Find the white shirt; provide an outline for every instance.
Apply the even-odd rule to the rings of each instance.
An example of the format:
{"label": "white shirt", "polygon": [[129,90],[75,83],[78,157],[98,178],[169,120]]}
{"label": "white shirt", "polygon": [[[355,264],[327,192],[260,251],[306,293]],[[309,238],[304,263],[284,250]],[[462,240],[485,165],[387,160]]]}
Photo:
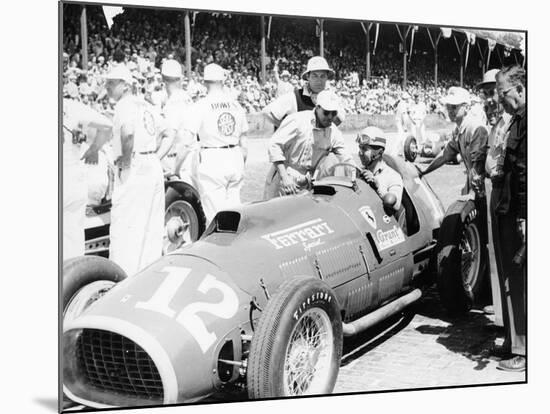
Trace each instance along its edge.
{"label": "white shirt", "polygon": [[176,139],[173,148],[176,149],[184,135],[183,132],[185,128],[185,124],[189,121],[189,114],[193,101],[186,92],[180,89],[176,89],[167,99],[163,108],[163,114],[168,128],[173,129],[177,131]]}
{"label": "white shirt", "polygon": [[347,152],[342,134],[334,124],[326,128],[316,127],[314,110],[298,112],[290,115],[284,119],[280,126],[269,141],[268,153],[270,162],[284,162],[286,167],[290,167],[302,173],[316,169],[320,159],[330,152],[335,153],[341,162],[348,162],[352,159],[351,155]]}
{"label": "white shirt", "polygon": [[134,141],[133,152],[146,152],[156,150],[157,142],[157,136],[165,129],[165,124],[160,115],[155,108],[144,100],[131,95],[129,95],[120,99],[115,106],[113,124],[114,122],[113,135],[113,155],[115,160],[122,155],[121,142],[121,130],[124,125],[134,136]]}
{"label": "white shirt", "polygon": [[202,147],[221,147],[229,145],[238,145],[242,135],[248,131],[248,125],[245,112],[241,105],[228,94],[217,91],[211,93],[193,105],[188,123],[184,127],[193,134],[198,136]]}

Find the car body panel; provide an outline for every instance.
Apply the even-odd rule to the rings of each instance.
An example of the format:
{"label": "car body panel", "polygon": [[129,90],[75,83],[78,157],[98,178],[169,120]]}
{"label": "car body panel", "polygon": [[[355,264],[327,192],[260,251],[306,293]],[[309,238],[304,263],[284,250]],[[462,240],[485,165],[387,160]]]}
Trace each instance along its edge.
{"label": "car body panel", "polygon": [[[419,178],[414,166],[399,159],[386,157],[387,162],[402,175],[409,207],[414,210],[410,220],[416,223],[414,234],[406,234],[394,216],[387,214],[378,195],[363,181],[324,179],[315,184],[313,191],[245,205],[218,213],[200,240],[168,254],[137,274],[117,285],[94,303],[64,329],[65,338],[70,338],[87,329],[101,329],[101,320],[105,321],[104,329],[127,337],[141,346],[159,367],[164,389],[164,403],[194,401],[211,393],[223,383],[233,381],[239,377],[239,365],[219,365],[223,355],[237,362],[243,359],[243,335],[250,336],[263,308],[284,281],[297,276],[308,276],[324,280],[335,291],[345,322],[354,320],[394,297],[411,290],[417,263],[415,252],[433,246],[435,232],[443,219],[441,203],[425,182]],[[76,367],[74,352],[69,344],[65,349],[65,358],[69,360],[66,376],[74,380],[65,387],[76,399],[92,401],[70,371]],[[98,404],[113,405],[113,400],[104,397]]]}

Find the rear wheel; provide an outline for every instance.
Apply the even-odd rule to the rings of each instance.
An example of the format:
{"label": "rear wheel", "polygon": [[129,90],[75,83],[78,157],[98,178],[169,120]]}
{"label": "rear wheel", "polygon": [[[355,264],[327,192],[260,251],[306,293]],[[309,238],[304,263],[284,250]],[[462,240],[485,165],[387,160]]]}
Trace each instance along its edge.
{"label": "rear wheel", "polygon": [[404,156],[406,160],[410,162],[414,162],[416,159],[418,154],[418,150],[417,141],[415,137],[411,135],[406,138],[404,145]]}
{"label": "rear wheel", "polygon": [[466,312],[481,298],[488,283],[486,271],[488,257],[487,248],[483,240],[478,214],[473,202],[458,202],[451,206],[442,223],[436,250],[437,257],[436,264],[437,284],[441,300],[450,313],[457,313]]}
{"label": "rear wheel", "polygon": [[269,302],[262,314],[251,344],[248,362],[247,380],[249,397],[253,399],[291,396],[327,394],[333,390],[339,368],[342,351],[342,325],[339,307],[336,298],[328,285],[320,280],[308,277],[297,277],[284,282],[277,293]]}

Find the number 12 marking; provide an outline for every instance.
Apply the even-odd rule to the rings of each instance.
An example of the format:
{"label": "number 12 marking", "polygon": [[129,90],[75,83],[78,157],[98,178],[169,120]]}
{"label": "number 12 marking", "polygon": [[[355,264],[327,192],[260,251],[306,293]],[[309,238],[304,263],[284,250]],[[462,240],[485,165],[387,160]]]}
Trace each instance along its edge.
{"label": "number 12 marking", "polygon": [[194,338],[204,354],[213,345],[217,338],[216,332],[209,332],[204,322],[197,314],[201,312],[210,314],[223,319],[229,319],[235,315],[238,309],[238,297],[232,288],[208,273],[197,288],[200,293],[207,294],[211,291],[219,291],[224,296],[219,303],[198,302],[190,303],[176,316],[176,312],[169,305],[176,293],[183,284],[192,269],[168,266],[161,271],[169,273],[149,300],[136,303],[134,307],[160,313],[170,318],[175,318]]}

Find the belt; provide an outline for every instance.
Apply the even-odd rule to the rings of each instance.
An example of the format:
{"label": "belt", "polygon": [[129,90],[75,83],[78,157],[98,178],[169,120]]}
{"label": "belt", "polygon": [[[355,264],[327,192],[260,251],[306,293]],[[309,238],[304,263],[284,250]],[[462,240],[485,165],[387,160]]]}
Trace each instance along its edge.
{"label": "belt", "polygon": [[238,146],[236,145],[225,145],[227,146],[211,147],[200,147],[203,149],[225,149],[234,148]]}

